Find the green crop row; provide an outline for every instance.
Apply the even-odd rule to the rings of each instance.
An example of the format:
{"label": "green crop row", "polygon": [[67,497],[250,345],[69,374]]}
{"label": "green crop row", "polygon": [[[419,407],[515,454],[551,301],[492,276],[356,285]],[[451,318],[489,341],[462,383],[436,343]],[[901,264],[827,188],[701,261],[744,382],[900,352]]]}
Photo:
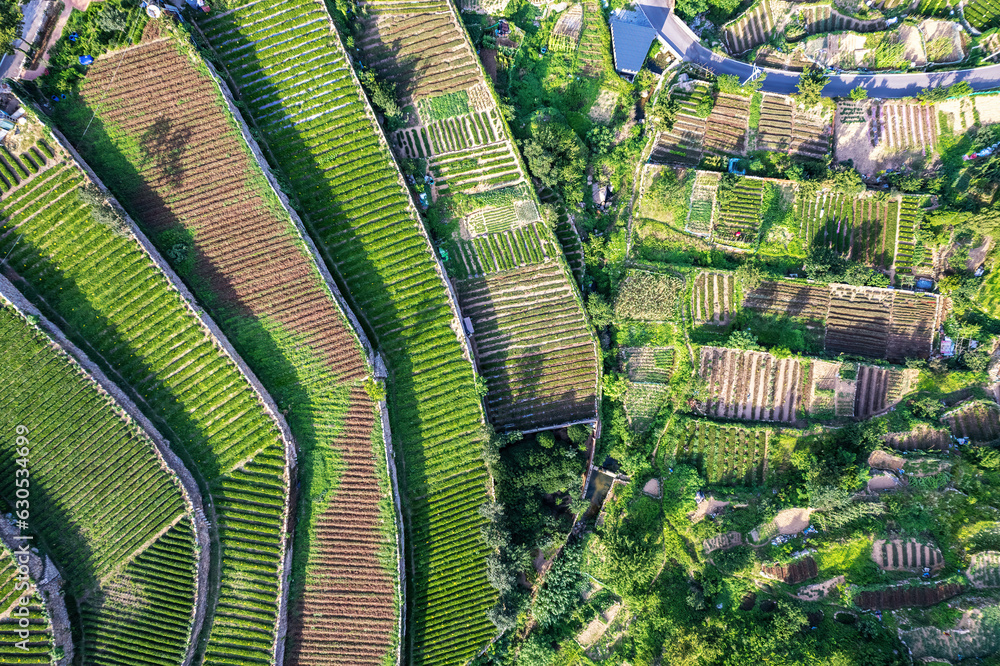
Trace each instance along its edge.
{"label": "green crop row", "polygon": [[[176,664],[184,655],[191,628],[195,553],[190,523],[184,517],[179,524],[187,533],[187,541],[170,543],[169,550],[174,566],[187,571],[189,593],[178,597],[171,591],[151,590],[146,603],[171,605],[177,629],[172,638],[162,625],[149,633],[142,646],[117,609],[134,591],[115,583],[119,575],[108,576],[140,550],[139,558],[126,566],[126,571],[157,549],[142,550],[146,542],[187,512],[179,488],[162,468],[150,442],[137,427],[121,417],[118,407],[98,391],[96,386],[72,361],[55,350],[50,341],[10,308],[0,306],[0,336],[6,352],[0,365],[0,384],[6,388],[0,399],[0,414],[5,422],[24,426],[24,440],[4,439],[0,459],[4,482],[0,486],[0,493],[12,508],[24,488],[15,488],[14,478],[27,478],[30,501],[28,526],[54,558],[75,596],[100,601],[123,595],[116,604],[99,602],[86,613],[85,626],[110,626],[121,635],[115,652],[130,660],[151,652],[169,652],[175,657],[149,663]],[[18,471],[28,470],[25,477],[17,476]],[[162,562],[155,569],[162,574]]]}

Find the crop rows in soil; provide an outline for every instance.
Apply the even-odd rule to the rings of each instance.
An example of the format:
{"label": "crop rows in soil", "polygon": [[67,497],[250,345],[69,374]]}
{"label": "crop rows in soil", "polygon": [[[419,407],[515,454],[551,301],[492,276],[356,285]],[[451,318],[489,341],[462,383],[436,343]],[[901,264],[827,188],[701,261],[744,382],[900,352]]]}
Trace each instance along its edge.
{"label": "crop rows in soil", "polygon": [[637,382],[668,383],[673,371],[675,357],[675,351],[673,347],[626,347],[621,350],[622,362],[630,381]]}
{"label": "crop rows in soil", "polygon": [[692,293],[692,311],[694,323],[699,324],[726,325],[735,311],[735,297],[736,285],[734,273],[701,272],[695,280]]}
{"label": "crop rows in soil", "polygon": [[898,371],[866,365],[860,365],[857,377],[857,386],[855,396],[854,414],[856,418],[863,419],[883,410],[889,405],[888,401],[889,387],[894,375],[902,375]]}
{"label": "crop rows in soil", "polygon": [[763,0],[754,7],[738,20],[726,26],[723,33],[723,40],[731,54],[738,55],[746,52],[767,41],[774,27],[774,22],[768,0]]}
{"label": "crop rows in soil", "polygon": [[898,271],[909,269],[914,266],[918,230],[922,216],[922,211],[919,206],[919,198],[911,196],[903,196],[900,206],[898,232],[898,238],[895,263]]}
{"label": "crop rows in soil", "polygon": [[714,236],[724,243],[751,245],[756,238],[761,218],[760,214],[765,185],[765,181],[754,179],[741,179],[728,195],[728,199],[720,202],[718,219],[714,226]]}
{"label": "crop rows in soil", "polygon": [[378,664],[384,660],[386,646],[392,644],[396,628],[393,581],[378,561],[385,543],[378,538],[380,523],[386,518],[380,515],[379,502],[391,504],[391,497],[381,495],[378,484],[372,482],[376,475],[372,452],[373,403],[363,388],[354,387],[351,391],[349,406],[342,435],[338,438],[340,477],[324,511],[317,516],[312,541],[313,546],[303,592],[291,614],[289,652],[286,663],[292,666],[335,663]]}
{"label": "crop rows in soil", "polygon": [[888,149],[895,151],[906,150],[920,151],[925,154],[936,145],[938,131],[936,110],[933,105],[924,105],[901,102],[886,102],[877,107],[876,117],[879,124],[882,138]]}
{"label": "crop rows in soil", "polygon": [[983,551],[972,556],[971,563],[965,575],[976,588],[1000,587],[1000,552],[994,551]]}
{"label": "crop rows in soil", "polygon": [[745,97],[719,93],[716,97],[716,102],[706,122],[705,128],[704,151],[722,156],[740,155],[744,152],[748,125],[750,100]]}
{"label": "crop rows in soil", "polygon": [[673,126],[669,131],[660,133],[650,155],[651,162],[666,164],[696,165],[701,159],[706,127],[706,119],[697,117],[695,113],[699,100],[706,95],[711,94],[707,86],[700,82],[692,82],[690,92],[675,86],[670,96],[681,105]]}
{"label": "crop rows in soil", "polygon": [[928,607],[947,599],[955,596],[961,592],[961,586],[956,583],[913,587],[892,587],[880,590],[864,591],[855,596],[855,604],[860,608],[866,610],[893,610],[909,607]]}
{"label": "crop rows in soil", "polygon": [[821,192],[813,197],[796,202],[803,236],[809,243],[830,248],[853,260],[884,268],[892,266],[895,229],[895,224],[891,225],[893,237],[887,239],[890,204],[867,196],[862,197],[850,196],[838,193]]}
{"label": "crop rows in soil", "polygon": [[810,555],[795,562],[782,565],[763,565],[762,570],[765,575],[782,581],[788,584],[794,585],[818,576],[818,567],[815,561]]}
{"label": "crop rows in soil", "polygon": [[895,450],[904,451],[915,451],[928,450],[947,451],[951,442],[951,436],[949,431],[927,428],[900,433],[890,433],[884,436],[886,443]]}
{"label": "crop rows in soil", "polygon": [[371,67],[385,79],[397,85],[398,93],[404,105],[418,98],[429,97],[469,89],[479,81],[480,73],[475,60],[476,56],[469,46],[460,26],[456,25],[451,13],[411,13],[401,8],[398,13],[380,13],[364,22],[365,28],[362,38],[357,41],[362,50],[365,66]]}
{"label": "crop rows in soil", "polygon": [[[311,349],[344,380],[358,379],[366,373],[359,354],[345,354],[344,349],[353,348],[353,339],[331,296],[325,291],[312,261],[293,240],[290,220],[277,218],[261,192],[248,185],[246,174],[257,168],[243,151],[218,103],[214,83],[200,74],[170,40],[140,45],[126,52],[121,59],[100,59],[90,71],[99,74],[121,62],[155,62],[160,66],[175,68],[170,78],[118,76],[113,85],[93,83],[89,76],[80,94],[85,101],[103,100],[102,120],[112,123],[124,134],[145,137],[143,166],[139,174],[148,187],[140,188],[128,203],[154,236],[182,224],[193,235],[197,275],[208,283],[225,307],[278,321],[290,331],[304,336]],[[172,102],[176,85],[183,85],[188,103],[182,107]],[[138,109],[130,100],[142,100],[153,105]],[[205,188],[205,178],[211,173],[212,188]],[[155,114],[158,119],[151,128],[148,114]]]}
{"label": "crop rows in soil", "polygon": [[988,405],[981,403],[975,403],[947,417],[950,422],[953,435],[958,438],[968,438],[975,442],[990,442],[1000,438],[1000,408],[994,405]]}
{"label": "crop rows in soil", "polygon": [[899,291],[894,295],[892,311],[892,320],[889,333],[889,360],[898,361],[911,357],[925,358],[930,352],[930,346],[939,321],[941,305],[939,299],[929,295]]}
{"label": "crop rows in soil", "polygon": [[715,172],[698,171],[693,185],[685,231],[692,234],[707,237],[711,235],[717,189],[722,175]]}
{"label": "crop rows in soil", "polygon": [[779,359],[767,353],[709,347],[702,347],[699,374],[707,383],[707,395],[703,404],[703,411],[707,414],[722,418],[791,422],[795,419],[796,409],[801,398],[802,369],[798,361],[791,359]]}
{"label": "crop rows in soil", "polygon": [[763,315],[825,322],[830,302],[830,290],[829,286],[786,281],[764,281],[754,290],[744,296],[744,307],[754,310]]}
{"label": "crop rows in soil", "polygon": [[605,55],[604,47],[605,39],[609,42],[608,28],[604,20],[603,14],[597,2],[589,1],[583,3],[584,13],[584,23],[579,45],[577,50],[578,61],[585,76],[601,76]]}
{"label": "crop rows in soil", "polygon": [[595,346],[588,329],[584,313],[573,293],[567,277],[556,262],[546,262],[456,282],[462,315],[472,320],[474,333],[472,337],[480,371],[486,380],[488,391],[486,401],[492,423],[499,429],[529,429],[594,418],[597,374]]}
{"label": "crop rows in soil", "polygon": [[857,289],[834,284],[831,288],[830,308],[828,315],[825,342],[826,350],[831,352],[884,358],[887,350],[892,299],[892,291]]}
{"label": "crop rows in soil", "polygon": [[913,539],[895,539],[891,540],[880,539],[873,541],[872,557],[876,564],[884,570],[911,570],[920,573],[925,567],[935,571],[944,567],[944,561],[941,551],[932,545],[921,543]]}
{"label": "crop rows in soil", "polygon": [[693,462],[710,483],[732,483],[740,485],[754,485],[764,481],[764,464],[767,454],[767,432],[763,430],[750,430],[735,426],[727,426],[705,420],[690,419],[685,426],[683,437],[677,443],[676,458]]}
{"label": "crop rows in soil", "polygon": [[814,114],[800,111],[789,97],[765,94],[761,106],[761,114],[758,127],[758,147],[767,150],[775,150],[812,158],[822,158],[829,152],[830,142],[830,128],[822,119]]}
{"label": "crop rows in soil", "polygon": [[800,10],[803,27],[808,34],[812,34],[842,31],[867,32],[877,31],[886,29],[884,20],[872,21],[863,21],[849,17],[832,10],[831,5],[806,6]]}
{"label": "crop rows in soil", "polygon": [[[152,235],[181,226],[191,235],[195,255],[194,272],[219,299],[219,306],[243,315],[279,322],[285,332],[301,337],[301,344],[328,369],[322,376],[342,382],[356,381],[367,374],[360,351],[332,295],[325,288],[312,258],[296,243],[292,220],[274,212],[271,202],[248,175],[258,170],[234,133],[214,82],[196,70],[194,64],[170,41],[142,44],[113,58],[97,60],[80,93],[84,100],[102,100],[102,121],[114,124],[125,135],[143,137],[146,156],[137,174],[145,183],[127,203]],[[289,619],[304,648],[333,654],[348,651],[355,663],[362,663],[361,653],[373,655],[369,662],[378,663],[393,640],[392,631],[368,632],[359,641],[356,634],[365,614],[388,617],[388,625],[394,625],[395,611],[390,579],[377,561],[380,517],[360,514],[352,516],[351,538],[370,544],[366,549],[353,546],[340,559],[322,556],[328,535],[320,535],[313,543],[319,547],[320,559],[308,559],[317,579],[332,578],[362,595],[342,604],[340,613],[328,608],[320,623],[294,612]],[[353,487],[379,488],[373,467],[370,437],[374,422],[374,408],[366,392],[355,390],[344,433],[327,439],[346,465],[338,490],[341,497],[349,497]],[[111,85],[107,72],[128,64],[150,72],[154,62],[157,76],[120,76]],[[372,586],[389,587],[388,597],[366,593]],[[181,106],[175,103],[177,89],[183,89],[187,103]],[[327,513],[334,515],[343,508],[333,507]],[[158,74],[164,69],[171,71],[169,78]],[[306,612],[310,593],[307,585]]]}

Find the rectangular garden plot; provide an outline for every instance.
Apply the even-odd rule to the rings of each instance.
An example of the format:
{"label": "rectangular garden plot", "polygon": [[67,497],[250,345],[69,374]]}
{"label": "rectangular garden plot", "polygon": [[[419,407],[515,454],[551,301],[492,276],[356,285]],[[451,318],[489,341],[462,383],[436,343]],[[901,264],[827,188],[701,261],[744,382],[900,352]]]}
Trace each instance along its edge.
{"label": "rectangular garden plot", "polygon": [[713,172],[698,171],[693,186],[685,231],[689,233],[700,236],[706,237],[711,234],[715,208],[716,192],[721,178],[721,174]]}
{"label": "rectangular garden plot", "polygon": [[675,351],[673,347],[626,347],[621,349],[621,358],[624,369],[630,381],[637,382],[668,383],[672,374],[675,360]]}
{"label": "rectangular garden plot", "polygon": [[462,314],[472,321],[472,338],[480,371],[488,386],[486,401],[491,421],[498,430],[530,430],[596,418],[597,350],[583,311],[559,263],[546,262],[458,281],[457,287]]}
{"label": "rectangular garden plot", "polygon": [[893,291],[887,290],[871,289],[842,285],[830,285],[831,298],[827,324],[825,347],[828,352],[885,358],[887,350]]}
{"label": "rectangular garden plot", "polygon": [[762,200],[766,184],[763,180],[748,178],[740,178],[735,186],[719,197],[719,213],[714,232],[715,239],[722,243],[741,246],[752,245],[756,240],[761,217]]}
{"label": "rectangular garden plot", "polygon": [[799,361],[791,359],[779,359],[767,353],[709,347],[702,347],[699,374],[707,383],[705,399],[698,405],[702,413],[720,418],[790,422],[794,420],[801,397],[802,371]]}
{"label": "rectangular garden plot", "polygon": [[863,610],[893,610],[909,607],[928,607],[955,596],[961,592],[961,587],[957,582],[938,585],[923,585],[915,587],[892,587],[879,590],[860,592],[854,599],[856,605]]}
{"label": "rectangular garden plot", "polygon": [[694,463],[710,483],[742,485],[753,485],[763,482],[767,452],[768,432],[762,429],[754,429],[725,425],[701,419],[687,419],[683,424],[683,433],[678,441],[675,455],[678,460]]}
{"label": "rectangular garden plot", "polygon": [[763,315],[791,318],[801,320],[825,322],[830,302],[830,288],[826,285],[818,285],[800,282],[782,280],[780,281],[764,281],[754,290],[745,295],[743,305]]}
{"label": "rectangular garden plot", "polygon": [[724,325],[728,323],[735,312],[736,291],[737,287],[734,273],[701,272],[695,280],[692,292],[692,318],[695,325],[707,324],[716,325]]}
{"label": "rectangular garden plot", "polygon": [[706,128],[706,118],[696,116],[696,111],[699,103],[704,96],[711,94],[708,84],[701,81],[687,83],[684,87],[675,86],[670,93],[673,99],[680,103],[681,109],[677,114],[672,128],[668,131],[660,133],[649,158],[653,163],[664,164],[696,165],[701,159]]}
{"label": "rectangular garden plot", "polygon": [[818,568],[816,562],[810,555],[797,561],[788,564],[780,565],[766,565],[762,567],[762,572],[765,576],[779,580],[792,585],[797,584],[818,576]]}

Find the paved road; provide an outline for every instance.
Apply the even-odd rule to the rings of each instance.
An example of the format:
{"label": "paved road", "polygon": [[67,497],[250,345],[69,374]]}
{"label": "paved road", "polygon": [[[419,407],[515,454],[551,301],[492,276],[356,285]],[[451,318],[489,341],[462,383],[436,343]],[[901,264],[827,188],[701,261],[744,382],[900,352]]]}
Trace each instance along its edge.
{"label": "paved road", "polygon": [[[823,95],[830,97],[846,97],[852,89],[861,84],[867,89],[870,98],[893,98],[914,96],[921,90],[928,87],[947,86],[960,81],[968,82],[974,89],[978,90],[1000,86],[1000,64],[980,68],[933,73],[882,74],[852,74],[830,75],[831,81],[823,90]],[[677,55],[685,60],[700,64],[718,74],[734,74],[745,80],[752,72],[753,66],[714,53],[700,44],[697,37],[684,22],[665,6],[665,0],[647,0],[639,5],[661,38]],[[763,68],[767,75],[762,87],[763,91],[786,94],[795,92],[799,73]]]}

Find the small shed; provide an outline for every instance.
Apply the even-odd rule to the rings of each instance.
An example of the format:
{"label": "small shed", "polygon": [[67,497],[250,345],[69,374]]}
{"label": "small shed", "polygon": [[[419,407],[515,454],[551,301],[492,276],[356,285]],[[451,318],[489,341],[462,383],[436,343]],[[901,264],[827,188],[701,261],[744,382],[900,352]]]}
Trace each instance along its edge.
{"label": "small shed", "polygon": [[639,72],[643,65],[652,43],[656,36],[656,32],[643,12],[620,8],[613,11],[610,18],[610,24],[613,52],[616,70],[621,74],[633,76]]}

